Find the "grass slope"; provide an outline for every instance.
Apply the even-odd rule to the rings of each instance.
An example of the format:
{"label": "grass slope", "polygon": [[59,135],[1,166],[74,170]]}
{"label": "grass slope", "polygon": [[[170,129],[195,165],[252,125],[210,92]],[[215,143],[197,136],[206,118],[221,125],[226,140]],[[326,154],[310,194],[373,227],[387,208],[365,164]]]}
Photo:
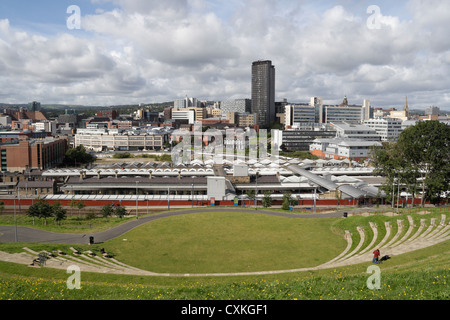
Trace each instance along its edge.
{"label": "grass slope", "polygon": [[301,219],[283,218],[253,213],[219,213],[204,212],[200,213],[173,217],[152,222],[104,244],[108,251],[113,252],[118,260],[142,269],[162,273],[198,273],[239,272],[288,269],[315,266],[330,260],[345,248],[346,243],[343,238],[330,232],[330,228],[335,219]]}
{"label": "grass slope", "polygon": [[[274,300],[352,300],[450,300],[449,278],[450,264],[450,240],[431,247],[396,256],[381,265],[381,288],[377,290],[368,290],[366,282],[370,275],[366,272],[370,262],[340,268],[273,275],[217,277],[149,277],[92,273],[83,273],[81,290],[69,290],[66,285],[68,275],[64,270],[36,269],[11,263],[0,262],[0,300],[29,300],[121,300],[134,299],[167,300],[183,299],[196,300],[257,299]],[[303,265],[316,265],[332,256],[333,248],[343,247],[342,238],[335,244],[330,244],[336,235],[342,236],[344,230],[350,230],[355,234],[355,227],[361,225],[368,229],[368,221],[375,221],[380,225],[391,218],[394,222],[398,217],[373,216],[369,217],[353,217],[345,219],[289,219],[248,215],[234,216],[226,214],[199,214],[185,216],[181,219],[155,221],[126,235],[130,239],[124,242],[122,238],[106,243],[118,257],[136,261],[136,256],[127,251],[142,252],[142,248],[154,246],[153,253],[161,255],[169,249],[182,257],[188,258],[194,254],[202,254],[209,250],[212,257],[219,257],[222,262],[210,265],[189,259],[175,266],[173,270],[193,268],[198,271],[200,265],[206,270],[223,269],[226,259],[213,250],[226,239],[230,240],[229,249],[241,251],[242,240],[236,239],[237,234],[248,234],[248,238],[259,237],[262,241],[249,241],[245,244],[266,252],[253,257],[252,263],[261,261],[269,252],[278,253],[279,260],[273,261],[270,267],[287,265],[291,268]],[[194,251],[183,252],[179,249],[174,249],[167,241],[177,241],[182,248],[191,248],[191,241],[200,239],[203,232],[203,244]],[[153,268],[162,267],[170,261],[149,258],[144,266]],[[42,244],[17,244],[24,246],[44,248],[55,246]],[[290,265],[291,261],[280,257],[288,254],[296,258],[296,266]],[[14,244],[0,244],[0,250],[14,250]],[[242,260],[232,268],[246,268],[248,261]],[[321,252],[320,241],[327,242],[328,252]],[[166,243],[158,242],[151,237],[166,236]],[[302,254],[291,254],[297,244]],[[421,218],[430,218],[434,215],[414,216],[415,221]],[[141,238],[148,238],[149,244],[139,243]],[[280,253],[282,245],[287,252]],[[246,220],[238,222],[241,218]]]}

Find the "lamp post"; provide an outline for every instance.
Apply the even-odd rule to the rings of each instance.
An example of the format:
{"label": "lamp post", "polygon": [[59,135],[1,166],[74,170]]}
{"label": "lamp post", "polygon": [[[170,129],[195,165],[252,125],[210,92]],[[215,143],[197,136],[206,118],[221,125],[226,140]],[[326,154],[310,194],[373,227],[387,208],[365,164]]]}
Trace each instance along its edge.
{"label": "lamp post", "polygon": [[394,190],[395,181],[395,177],[394,176],[392,187],[392,202],[391,200],[392,204],[392,209],[394,209],[394,205],[395,199],[394,192],[395,188]]}
{"label": "lamp post", "polygon": [[308,183],[310,186],[314,188],[313,200],[314,202],[314,214],[316,211],[316,202],[317,186],[318,188],[317,184],[316,184],[310,180],[309,179]]}
{"label": "lamp post", "polygon": [[317,187],[318,186],[314,185],[314,213],[316,213],[316,199]]}
{"label": "lamp post", "polygon": [[136,181],[136,217],[138,220],[138,183],[140,182]]}
{"label": "lamp post", "polygon": [[20,188],[21,187],[17,186],[17,191],[18,201],[19,213],[21,212],[21,208],[20,193]]}
{"label": "lamp post", "polygon": [[192,209],[194,206],[194,185],[192,182],[192,189],[191,193],[192,199]]}
{"label": "lamp post", "polygon": [[15,242],[18,242],[17,229],[16,211],[16,195],[14,198],[14,218],[15,234]]}
{"label": "lamp post", "polygon": [[168,210],[170,210],[170,187],[168,187],[168,192],[167,196],[168,204]]}
{"label": "lamp post", "polygon": [[258,191],[257,187],[258,175],[258,171],[256,171],[255,178],[256,176],[255,183],[255,201],[254,199],[255,211],[257,208],[257,195]]}

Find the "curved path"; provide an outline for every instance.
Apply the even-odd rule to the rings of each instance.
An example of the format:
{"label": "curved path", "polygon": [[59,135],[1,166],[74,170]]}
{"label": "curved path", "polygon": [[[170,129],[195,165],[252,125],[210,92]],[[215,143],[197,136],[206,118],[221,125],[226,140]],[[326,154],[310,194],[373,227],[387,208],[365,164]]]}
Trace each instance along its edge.
{"label": "curved path", "polygon": [[[78,234],[68,233],[58,233],[26,227],[17,227],[17,242],[27,243],[31,242],[46,243],[79,244],[85,244],[89,243],[89,237],[93,235],[95,243],[104,242],[113,239],[143,224],[159,219],[180,215],[205,212],[212,212],[216,213],[227,212],[247,212],[252,213],[273,215],[277,216],[295,218],[314,218],[337,217],[342,217],[344,212],[349,212],[348,210],[338,211],[331,213],[317,214],[296,214],[265,210],[260,210],[240,208],[241,209],[227,208],[211,208],[207,209],[189,209],[164,212],[129,221],[111,229],[102,232]],[[0,243],[15,242],[15,226],[0,226]]]}

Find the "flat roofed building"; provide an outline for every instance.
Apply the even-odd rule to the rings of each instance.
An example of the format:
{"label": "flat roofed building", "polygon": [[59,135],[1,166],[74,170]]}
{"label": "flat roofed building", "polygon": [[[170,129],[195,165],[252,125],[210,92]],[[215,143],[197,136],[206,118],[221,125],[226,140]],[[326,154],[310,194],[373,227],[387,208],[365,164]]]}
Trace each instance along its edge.
{"label": "flat roofed building", "polygon": [[361,124],[342,122],[332,122],[331,125],[336,131],[336,137],[340,138],[349,139],[356,139],[372,141],[381,141],[381,136],[377,134],[377,132],[374,128]]}
{"label": "flat roofed building", "polygon": [[323,123],[338,122],[342,122],[340,121],[359,123],[365,120],[365,109],[361,106],[323,106],[324,110],[323,114],[324,116]]}
{"label": "flat roofed building", "polygon": [[332,138],[336,137],[336,132],[331,126],[323,124],[314,124],[310,125],[305,125],[291,129],[282,131],[282,139],[281,143],[287,151],[308,151],[311,144],[315,139],[322,138]]}
{"label": "flat roofed building", "polygon": [[30,169],[37,169],[42,170],[54,167],[62,162],[68,146],[67,139],[48,137],[40,139],[36,139],[21,137],[18,140],[0,144],[0,152],[1,170],[4,171],[18,172]]}
{"label": "flat roofed building", "polygon": [[365,121],[364,124],[369,127],[374,129],[379,136],[380,136],[382,141],[396,141],[403,130],[402,127],[402,120],[390,118],[384,118],[380,119],[370,119]]}
{"label": "flat roofed building", "polygon": [[346,159],[358,161],[366,159],[369,157],[372,147],[377,146],[381,146],[381,143],[376,141],[359,140],[353,139],[345,139],[336,138],[332,139],[318,139],[314,140],[310,147],[310,153],[324,159],[337,159],[339,160]]}
{"label": "flat roofed building", "polygon": [[163,132],[159,132],[155,133],[151,132],[136,132],[126,131],[125,134],[116,131],[102,130],[104,131],[88,132],[80,132],[75,135],[75,146],[83,145],[88,149],[100,151],[105,150],[131,151],[144,150],[159,150],[163,149],[164,145],[168,140],[169,133]]}

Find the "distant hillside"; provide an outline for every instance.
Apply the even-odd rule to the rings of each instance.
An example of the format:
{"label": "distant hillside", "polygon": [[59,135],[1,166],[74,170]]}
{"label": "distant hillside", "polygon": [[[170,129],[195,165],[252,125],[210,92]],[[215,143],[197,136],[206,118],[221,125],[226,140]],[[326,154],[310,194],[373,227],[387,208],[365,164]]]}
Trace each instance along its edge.
{"label": "distant hillside", "polygon": [[[140,108],[148,109],[154,112],[162,112],[166,108],[173,105],[173,101],[168,102],[156,103],[151,103],[138,105],[138,104],[105,106],[83,105],[59,104],[42,104],[40,109],[44,112],[47,112],[53,115],[61,114],[67,109],[76,110],[80,113],[95,113],[95,112],[107,109],[109,110],[112,109],[119,111],[119,113],[126,114],[131,113],[135,111]],[[16,109],[23,108],[27,108],[30,106],[27,104],[14,104],[0,103],[0,108],[9,108]]]}

